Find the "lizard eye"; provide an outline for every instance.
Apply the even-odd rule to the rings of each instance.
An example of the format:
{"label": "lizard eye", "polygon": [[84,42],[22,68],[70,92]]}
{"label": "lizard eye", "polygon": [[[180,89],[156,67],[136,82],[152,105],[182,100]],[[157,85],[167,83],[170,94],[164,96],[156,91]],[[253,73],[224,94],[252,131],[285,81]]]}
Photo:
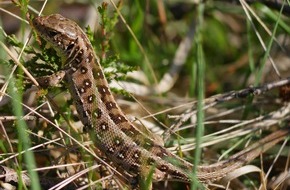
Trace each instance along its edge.
{"label": "lizard eye", "polygon": [[48,31],[48,35],[51,37],[53,37],[58,34],[57,33],[56,31]]}

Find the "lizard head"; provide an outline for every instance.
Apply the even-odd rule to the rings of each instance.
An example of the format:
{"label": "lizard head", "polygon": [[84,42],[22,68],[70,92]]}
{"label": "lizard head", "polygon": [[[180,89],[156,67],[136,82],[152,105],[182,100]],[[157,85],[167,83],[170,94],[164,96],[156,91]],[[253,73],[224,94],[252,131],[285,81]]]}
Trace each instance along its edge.
{"label": "lizard head", "polygon": [[46,41],[59,53],[68,57],[77,49],[78,40],[80,36],[83,36],[77,31],[80,31],[79,26],[73,21],[66,18],[59,14],[51,14],[53,15],[46,16],[42,16],[36,17],[32,20],[32,24],[38,34]]}

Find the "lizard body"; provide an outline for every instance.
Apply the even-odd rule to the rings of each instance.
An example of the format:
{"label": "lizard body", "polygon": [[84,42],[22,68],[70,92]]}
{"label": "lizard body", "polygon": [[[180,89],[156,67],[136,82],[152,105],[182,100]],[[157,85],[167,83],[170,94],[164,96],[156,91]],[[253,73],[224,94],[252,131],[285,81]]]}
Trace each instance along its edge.
{"label": "lizard body", "polygon": [[[86,129],[93,131],[92,135],[96,146],[116,165],[119,166],[133,177],[140,176],[144,170],[146,175],[150,170],[150,168],[154,168],[153,181],[159,181],[168,179],[190,183],[191,179],[189,174],[192,169],[192,164],[178,157],[143,133],[135,127],[125,116],[112,95],[105,77],[102,68],[91,44],[86,35],[76,23],[58,14],[46,16],[33,18],[32,23],[38,34],[44,39],[51,44],[54,49],[61,54],[64,62],[65,79],[68,84],[70,92],[75,103],[79,117]],[[266,150],[276,143],[284,138],[286,131],[274,137],[269,137],[264,139],[264,148],[259,148],[260,143],[252,146],[231,157],[227,160],[206,166],[199,166],[196,178],[203,182],[213,181],[221,178],[230,172],[255,158],[262,152]],[[177,160],[177,164],[173,164],[168,160]]]}

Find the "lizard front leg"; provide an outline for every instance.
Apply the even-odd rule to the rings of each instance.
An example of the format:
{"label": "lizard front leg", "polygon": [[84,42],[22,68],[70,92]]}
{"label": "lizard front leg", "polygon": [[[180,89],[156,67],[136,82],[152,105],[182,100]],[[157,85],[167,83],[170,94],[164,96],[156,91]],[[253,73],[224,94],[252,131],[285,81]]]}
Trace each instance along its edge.
{"label": "lizard front leg", "polygon": [[53,86],[58,86],[61,81],[62,81],[66,74],[66,72],[62,70],[60,71],[59,71],[51,75],[44,76],[40,77],[37,77],[36,79],[40,86],[40,87],[45,88],[47,88]]}

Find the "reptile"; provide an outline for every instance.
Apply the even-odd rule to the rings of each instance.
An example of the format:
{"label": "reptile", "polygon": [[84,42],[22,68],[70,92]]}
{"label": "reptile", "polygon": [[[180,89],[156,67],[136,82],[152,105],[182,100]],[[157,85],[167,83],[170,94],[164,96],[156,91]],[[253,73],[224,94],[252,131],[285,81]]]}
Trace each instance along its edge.
{"label": "reptile", "polygon": [[[32,19],[32,25],[40,37],[42,38],[56,50],[62,59],[63,65],[62,77],[55,73],[55,77],[59,80],[63,77],[67,84],[75,104],[80,119],[83,124],[85,129],[89,131],[96,147],[109,158],[111,162],[130,177],[127,184],[138,188],[141,178],[147,176],[152,168],[153,172],[153,181],[159,181],[170,180],[190,183],[193,179],[190,174],[194,165],[180,158],[165,148],[162,144],[157,142],[132,124],[127,118],[116,102],[111,92],[99,60],[88,38],[81,28],[73,21],[64,17],[59,14],[53,14],[48,16],[38,16]],[[223,177],[228,173],[250,161],[284,138],[288,130],[282,130],[278,135],[266,137],[257,143],[223,161],[218,162],[211,165],[198,166],[195,178],[202,182],[208,183],[219,179]],[[40,86],[47,86],[50,78],[46,78],[40,82]]]}

